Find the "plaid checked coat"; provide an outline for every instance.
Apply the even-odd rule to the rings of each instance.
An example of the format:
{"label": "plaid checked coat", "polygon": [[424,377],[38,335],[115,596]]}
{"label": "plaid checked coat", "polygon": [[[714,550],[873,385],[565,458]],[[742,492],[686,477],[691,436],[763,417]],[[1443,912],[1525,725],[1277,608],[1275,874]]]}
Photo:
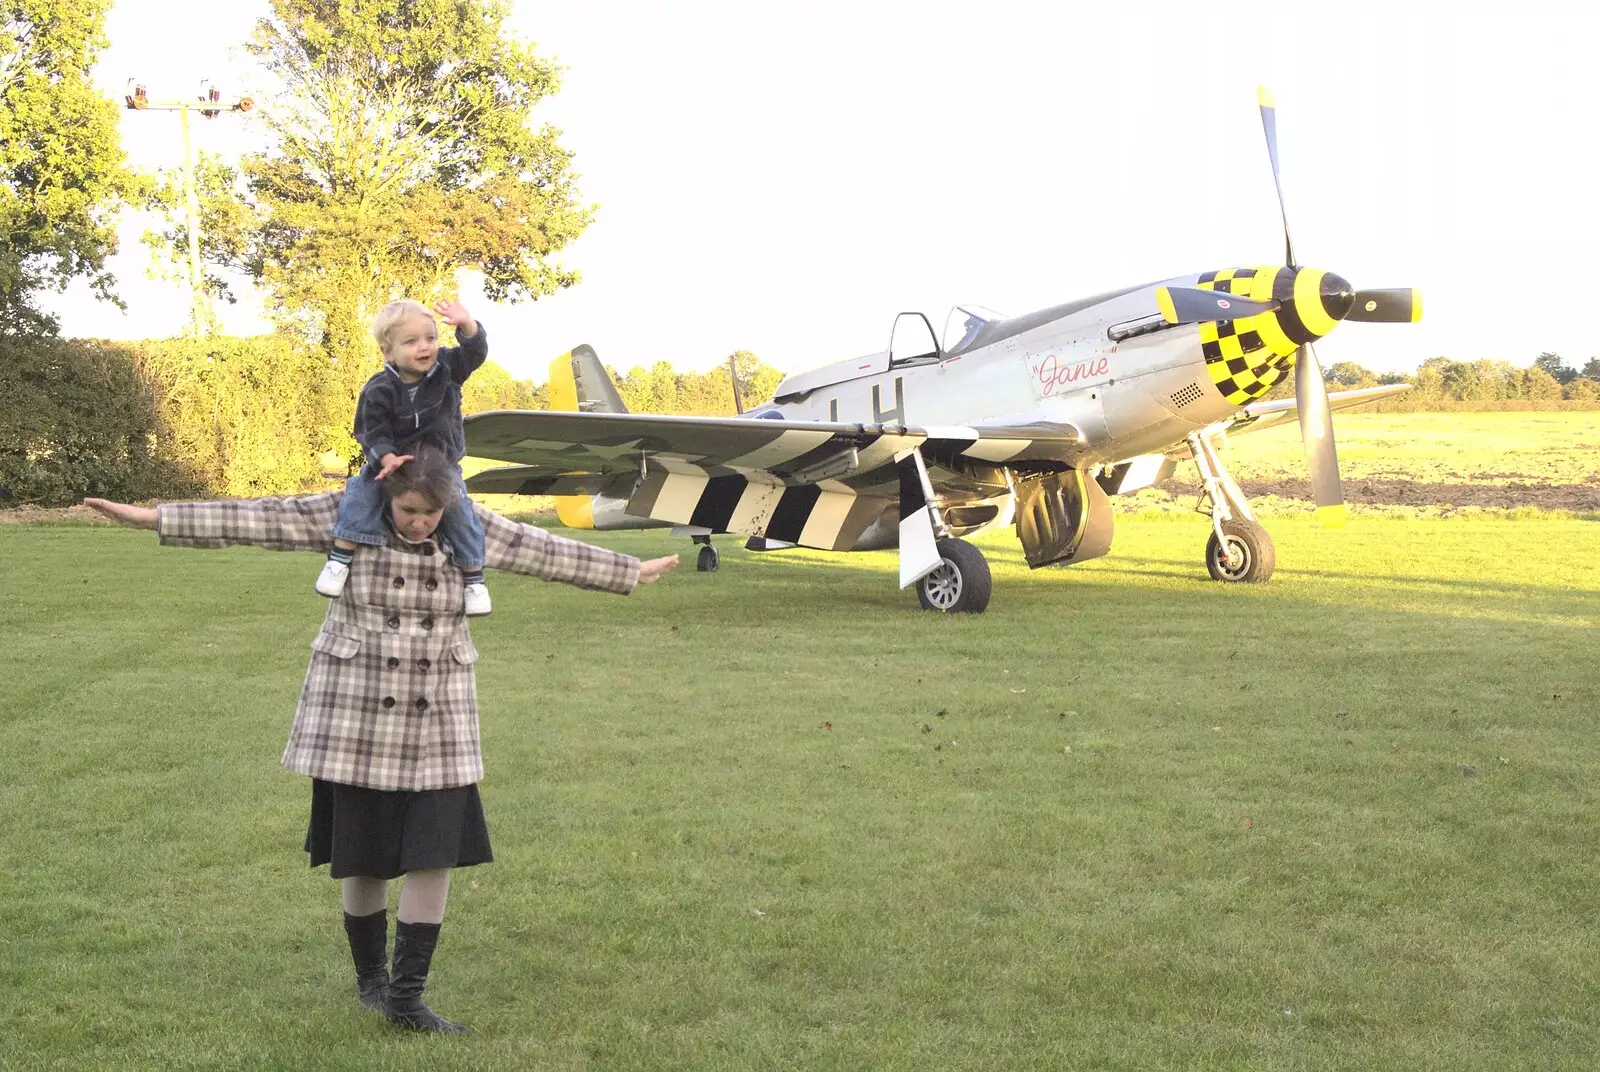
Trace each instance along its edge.
{"label": "plaid checked coat", "polygon": [[[461,572],[448,562],[448,546],[431,541],[411,546],[391,534],[385,546],[358,548],[343,596],[331,602],[322,628],[311,643],[312,655],[282,764],[290,770],[319,779],[382,790],[430,790],[474,784],[482,778],[474,673],[477,656],[463,612],[464,588]],[[160,505],[157,528],[162,545],[209,548],[246,544],[274,550],[328,551],[341,493],[296,497]],[[473,504],[486,532],[487,566],[598,590],[629,594],[637,583],[639,560],[511,521]]]}

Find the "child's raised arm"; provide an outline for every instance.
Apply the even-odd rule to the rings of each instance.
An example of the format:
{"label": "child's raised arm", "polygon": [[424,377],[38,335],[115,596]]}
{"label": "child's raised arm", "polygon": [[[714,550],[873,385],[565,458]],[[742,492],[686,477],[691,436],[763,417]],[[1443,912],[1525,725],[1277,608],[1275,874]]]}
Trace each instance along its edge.
{"label": "child's raised arm", "polygon": [[433,307],[443,322],[455,328],[459,346],[452,348],[442,348],[439,352],[441,360],[448,365],[456,383],[464,383],[487,359],[486,335],[481,326],[461,303],[453,301],[440,301]]}

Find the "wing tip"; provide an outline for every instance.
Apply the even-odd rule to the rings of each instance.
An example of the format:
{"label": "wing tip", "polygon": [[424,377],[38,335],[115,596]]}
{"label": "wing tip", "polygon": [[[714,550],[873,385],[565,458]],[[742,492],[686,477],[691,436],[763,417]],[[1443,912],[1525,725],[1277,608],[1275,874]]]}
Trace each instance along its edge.
{"label": "wing tip", "polygon": [[570,529],[594,530],[593,496],[589,495],[553,496],[558,519],[562,525]]}

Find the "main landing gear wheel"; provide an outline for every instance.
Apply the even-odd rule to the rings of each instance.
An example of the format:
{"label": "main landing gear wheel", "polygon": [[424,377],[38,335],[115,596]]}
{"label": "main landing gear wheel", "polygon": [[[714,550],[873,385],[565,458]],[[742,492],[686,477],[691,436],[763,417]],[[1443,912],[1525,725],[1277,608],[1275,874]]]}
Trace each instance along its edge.
{"label": "main landing gear wheel", "polygon": [[923,609],[944,613],[981,613],[988,605],[991,594],[991,574],[987,561],[979,550],[972,545],[956,539],[942,539],[936,545],[942,560],[942,564],[916,583],[919,602]]}
{"label": "main landing gear wheel", "polygon": [[1206,550],[1207,569],[1212,579],[1225,582],[1261,583],[1269,579],[1275,569],[1275,547],[1268,532],[1260,525],[1252,521],[1233,519],[1220,523],[1226,542],[1226,551],[1219,542],[1215,531],[1209,538]]}
{"label": "main landing gear wheel", "polygon": [[708,544],[701,547],[698,553],[696,567],[697,571],[708,573],[716,572],[719,566],[719,552],[715,546]]}

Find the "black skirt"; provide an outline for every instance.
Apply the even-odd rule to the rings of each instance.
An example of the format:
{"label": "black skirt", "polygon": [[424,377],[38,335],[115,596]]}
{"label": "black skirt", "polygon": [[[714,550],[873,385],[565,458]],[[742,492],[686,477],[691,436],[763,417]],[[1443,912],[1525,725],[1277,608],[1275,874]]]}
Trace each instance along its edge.
{"label": "black skirt", "polygon": [[384,791],[313,779],[311,813],[305,845],[312,868],[329,863],[331,878],[358,876],[393,879],[409,871],[469,866],[494,860],[477,785],[426,791]]}

